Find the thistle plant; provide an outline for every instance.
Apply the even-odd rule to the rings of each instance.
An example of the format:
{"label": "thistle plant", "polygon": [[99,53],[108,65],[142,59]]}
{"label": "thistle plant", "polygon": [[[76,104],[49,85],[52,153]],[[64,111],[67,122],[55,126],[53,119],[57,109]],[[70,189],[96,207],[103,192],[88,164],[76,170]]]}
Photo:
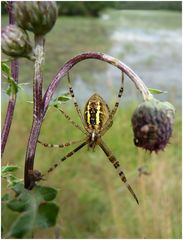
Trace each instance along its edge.
{"label": "thistle plant", "polygon": [[1,38],[2,46],[2,50],[5,54],[14,58],[23,57],[31,58],[30,57],[29,55],[32,53],[32,48],[28,35],[24,30],[20,28],[15,25],[8,25],[8,26],[3,29],[2,28]]}
{"label": "thistle plant", "polygon": [[48,33],[53,27],[56,21],[58,13],[56,2],[50,1],[42,1],[44,2],[38,1],[32,1],[27,4],[26,2],[15,2],[14,7],[14,12],[16,19],[17,25],[23,29],[26,30],[33,32],[36,35],[44,35]]}
{"label": "thistle plant", "polygon": [[[32,51],[35,57],[31,59],[34,61],[33,95],[33,119],[32,126],[28,142],[25,161],[24,182],[26,189],[31,189],[35,186],[34,173],[34,160],[37,143],[42,123],[53,95],[58,87],[59,83],[68,72],[78,63],[87,59],[94,59],[106,62],[114,66],[126,74],[136,87],[141,93],[144,101],[137,109],[132,116],[132,124],[134,132],[134,141],[136,146],[152,151],[157,151],[165,148],[166,144],[167,144],[172,133],[172,127],[175,110],[171,104],[167,103],[162,103],[154,98],[150,91],[136,73],[126,65],[119,60],[103,53],[95,52],[82,53],[74,57],[64,64],[50,83],[43,97],[42,94],[42,87],[43,77],[41,68],[44,62],[44,50],[46,35],[51,29],[53,27],[56,20],[58,11],[54,2],[16,2],[15,5],[14,12],[18,25],[23,29],[20,31],[32,31],[35,35],[35,46]],[[25,47],[25,51],[20,57],[24,57],[27,50]],[[36,171],[36,176],[42,176]],[[10,53],[6,52],[9,56],[12,56],[11,51]],[[49,12],[49,14],[43,14]],[[47,28],[45,25],[47,22]],[[26,32],[27,40],[28,36]]]}
{"label": "thistle plant", "polygon": [[[10,23],[7,27],[2,30],[2,51],[11,59],[13,58],[11,65],[11,70],[3,61],[2,66],[2,71],[7,79],[9,86],[6,92],[9,94],[9,102],[5,121],[2,132],[2,153],[3,155],[11,125],[18,89],[18,62],[17,58],[25,57],[34,62],[34,73],[33,86],[34,104],[33,119],[40,120],[42,101],[42,82],[43,78],[42,76],[41,67],[44,61],[44,36],[51,28],[56,20],[56,15],[51,17],[48,13],[47,17],[51,19],[43,23],[45,23],[49,28],[39,25],[40,32],[36,30],[35,39],[35,47],[33,48],[26,30],[30,30],[21,28],[15,25],[15,13],[13,9],[15,2],[8,2],[8,8]],[[4,206],[5,206],[13,211],[20,213],[19,214],[13,223],[8,232],[4,232],[4,228],[2,228],[2,233],[5,238],[15,237],[16,238],[22,238],[27,235],[29,239],[33,234],[34,230],[41,228],[47,228],[55,225],[58,214],[59,207],[53,202],[49,202],[55,199],[57,191],[54,189],[40,186],[34,188],[33,193],[24,188],[21,179],[16,178],[13,172],[18,168],[15,166],[4,166],[2,169],[2,177],[7,180],[7,188],[12,190],[15,194],[14,198],[12,198],[12,194],[7,193],[2,196],[2,207],[4,212]],[[57,12],[56,3],[42,2],[36,2],[34,3],[44,7],[41,10],[41,15],[46,17],[47,10],[49,13],[50,6],[53,5]],[[17,1],[16,6],[19,5]],[[25,3],[23,1],[20,5]],[[27,4],[30,5],[31,1]],[[52,23],[49,25],[49,21]]]}
{"label": "thistle plant", "polygon": [[[173,106],[169,103],[165,102],[161,102],[154,98],[151,92],[143,82],[132,69],[119,60],[106,54],[98,52],[88,52],[77,55],[66,62],[58,71],[54,78],[53,78],[44,94],[42,89],[43,79],[42,67],[45,61],[44,56],[44,51],[46,44],[46,34],[49,33],[55,24],[58,12],[55,2],[48,2],[44,1],[36,2],[23,2],[19,1],[14,3],[14,10],[9,13],[14,15],[18,26],[9,25],[3,30],[2,39],[2,51],[9,56],[14,58],[13,63],[12,74],[15,81],[18,81],[18,70],[15,66],[17,62],[17,58],[25,57],[34,62],[33,93],[33,119],[27,146],[25,161],[24,178],[24,189],[31,190],[36,186],[36,181],[41,179],[42,175],[40,171],[34,169],[34,161],[36,150],[36,148],[42,124],[47,112],[51,100],[53,95],[57,89],[64,76],[66,76],[72,68],[80,62],[89,59],[93,59],[105,62],[112,65],[128,76],[128,77],[135,85],[142,95],[144,102],[137,107],[132,117],[132,125],[134,133],[134,142],[137,147],[141,147],[151,152],[153,151],[157,152],[165,148],[171,137],[175,111]],[[31,44],[29,38],[28,31],[34,32],[34,44]],[[2,141],[5,147],[6,143],[3,137]],[[11,126],[9,117],[7,121]],[[12,6],[12,2],[9,2],[9,6]]]}
{"label": "thistle plant", "polygon": [[[1,138],[1,156],[2,158],[5,148],[8,138],[10,130],[14,112],[16,101],[16,93],[11,91],[9,94],[9,98],[7,110],[4,124],[2,129]],[[18,70],[19,66],[18,61],[17,59],[13,59],[11,62],[11,74],[8,67],[5,72],[6,72],[8,76],[8,79],[11,79],[9,86],[11,87],[12,85],[17,86],[18,82]],[[11,25],[15,24],[15,18],[13,12],[13,3],[9,1],[8,6],[9,24],[11,24]],[[2,71],[3,73],[3,68]],[[12,76],[12,80],[11,78]]]}

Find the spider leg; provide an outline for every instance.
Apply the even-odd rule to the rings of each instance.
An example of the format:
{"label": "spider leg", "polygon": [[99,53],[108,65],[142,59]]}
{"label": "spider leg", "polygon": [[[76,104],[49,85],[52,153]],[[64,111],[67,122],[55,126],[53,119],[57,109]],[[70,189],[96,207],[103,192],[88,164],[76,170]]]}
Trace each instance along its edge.
{"label": "spider leg", "polygon": [[65,117],[70,123],[81,131],[86,135],[87,135],[86,131],[80,127],[77,123],[70,118],[62,109],[58,108],[57,108]]}
{"label": "spider leg", "polygon": [[[88,142],[89,141],[86,141],[84,142],[78,146],[73,150],[67,154],[62,158],[58,161],[60,162],[55,163],[52,167],[47,170],[47,174],[51,172],[58,166],[59,166],[60,163],[64,161],[68,158],[70,157],[75,153],[85,146]],[[41,175],[44,176],[46,175]]]}
{"label": "spider leg", "polygon": [[39,140],[38,139],[38,144],[39,142],[42,146],[46,147],[53,148],[55,147],[56,148],[63,148],[71,145],[74,144],[81,142],[82,142],[87,139],[80,139],[82,140],[70,141],[69,142],[62,144],[53,144],[45,143]]}
{"label": "spider leg", "polygon": [[71,83],[70,76],[69,75],[69,71],[67,75],[68,75],[68,77],[69,91],[74,102],[74,107],[75,105],[76,111],[77,111],[80,118],[82,122],[84,127],[86,128],[86,125],[82,114],[76,99],[75,96]]}
{"label": "spider leg", "polygon": [[114,106],[114,107],[110,113],[109,118],[105,124],[102,131],[101,132],[101,136],[104,135],[107,130],[112,126],[113,118],[119,106],[119,103],[123,93],[124,87],[124,72],[122,72],[121,85],[119,91],[117,100]]}
{"label": "spider leg", "polygon": [[124,72],[122,72],[121,83],[120,89],[118,94],[118,98],[116,102],[114,107],[111,112],[111,118],[112,116],[112,119],[115,114],[118,108],[120,100],[122,96],[124,89]]}
{"label": "spider leg", "polygon": [[81,144],[78,146],[73,150],[67,154],[56,163],[50,168],[49,168],[45,174],[41,174],[39,171],[35,170],[36,171],[31,171],[31,173],[29,174],[33,175],[34,182],[35,181],[45,180],[46,175],[47,175],[51,172],[57,167],[58,167],[60,163],[64,161],[68,158],[70,157],[75,153],[85,146],[88,142],[87,140],[85,141]]}
{"label": "spider leg", "polygon": [[111,150],[108,147],[102,140],[101,138],[98,143],[98,144],[104,152],[108,158],[110,162],[111,162],[118,172],[118,174],[123,182],[124,182],[126,186],[136,201],[138,205],[139,203],[138,199],[137,197],[133,190],[129,184],[125,175],[120,166],[120,163],[119,162],[113,154]]}

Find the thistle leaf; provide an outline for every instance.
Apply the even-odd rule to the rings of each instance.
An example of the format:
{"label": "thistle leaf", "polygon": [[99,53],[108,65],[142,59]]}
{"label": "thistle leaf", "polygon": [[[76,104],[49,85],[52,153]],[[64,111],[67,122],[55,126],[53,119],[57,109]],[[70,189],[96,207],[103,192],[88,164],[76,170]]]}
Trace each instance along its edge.
{"label": "thistle leaf", "polygon": [[69,94],[68,92],[54,99],[52,103],[51,102],[50,106],[53,106],[57,108],[58,106],[70,100],[71,99],[70,92]]}
{"label": "thistle leaf", "polygon": [[1,169],[2,174],[3,174],[16,171],[18,168],[18,166],[12,165],[5,165],[7,166],[2,166]]}
{"label": "thistle leaf", "polygon": [[1,71],[7,75],[8,77],[10,74],[10,68],[6,63],[2,62],[1,65]]}
{"label": "thistle leaf", "polygon": [[47,228],[55,225],[58,216],[59,208],[54,202],[49,202],[55,199],[57,192],[56,190],[50,187],[40,186],[35,186],[32,192],[24,188],[23,184],[20,183],[15,185],[12,189],[16,192],[16,196],[13,200],[11,199],[7,204],[8,208],[19,213],[18,217],[16,219],[12,225],[8,234],[9,237],[22,238],[28,233],[36,230],[41,228]]}
{"label": "thistle leaf", "polygon": [[147,89],[151,92],[149,93],[156,94],[167,93],[167,91],[163,91],[158,89],[150,88]]}

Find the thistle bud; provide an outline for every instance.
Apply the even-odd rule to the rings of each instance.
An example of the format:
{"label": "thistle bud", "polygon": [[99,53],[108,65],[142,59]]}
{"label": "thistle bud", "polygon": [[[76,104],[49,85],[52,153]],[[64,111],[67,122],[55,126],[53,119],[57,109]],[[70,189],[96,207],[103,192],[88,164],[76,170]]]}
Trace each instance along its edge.
{"label": "thistle bud", "polygon": [[17,1],[19,2],[14,2],[14,10],[16,21],[19,26],[20,27],[25,30],[28,30],[32,32],[37,35],[44,35],[51,30],[54,25],[55,24],[58,13],[58,11],[56,3],[52,1]]}
{"label": "thistle bud", "polygon": [[153,151],[158,152],[159,150],[163,150],[169,141],[170,138],[172,134],[172,127],[175,115],[175,110],[172,104],[171,104],[167,102],[161,102],[153,98],[153,99],[148,100],[138,106],[132,117],[132,124],[134,135],[134,142],[137,147],[140,147],[150,151],[151,152]]}
{"label": "thistle bud", "polygon": [[1,33],[1,43],[2,51],[7,55],[13,57],[29,57],[29,56],[32,52],[32,48],[30,43],[29,38],[26,32],[20,28],[14,25],[9,25],[3,29]]}

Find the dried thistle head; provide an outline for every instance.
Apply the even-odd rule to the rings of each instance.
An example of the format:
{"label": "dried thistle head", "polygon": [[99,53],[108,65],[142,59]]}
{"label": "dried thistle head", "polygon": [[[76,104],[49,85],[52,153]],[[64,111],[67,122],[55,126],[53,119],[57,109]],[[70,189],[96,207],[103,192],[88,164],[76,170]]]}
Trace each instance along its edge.
{"label": "dried thistle head", "polygon": [[172,104],[171,104],[167,102],[161,102],[153,98],[148,100],[138,106],[133,115],[131,120],[134,134],[134,142],[137,147],[140,147],[150,151],[151,152],[153,151],[158,152],[159,150],[163,150],[168,143],[170,138],[172,134],[172,127],[175,115],[175,110]]}

